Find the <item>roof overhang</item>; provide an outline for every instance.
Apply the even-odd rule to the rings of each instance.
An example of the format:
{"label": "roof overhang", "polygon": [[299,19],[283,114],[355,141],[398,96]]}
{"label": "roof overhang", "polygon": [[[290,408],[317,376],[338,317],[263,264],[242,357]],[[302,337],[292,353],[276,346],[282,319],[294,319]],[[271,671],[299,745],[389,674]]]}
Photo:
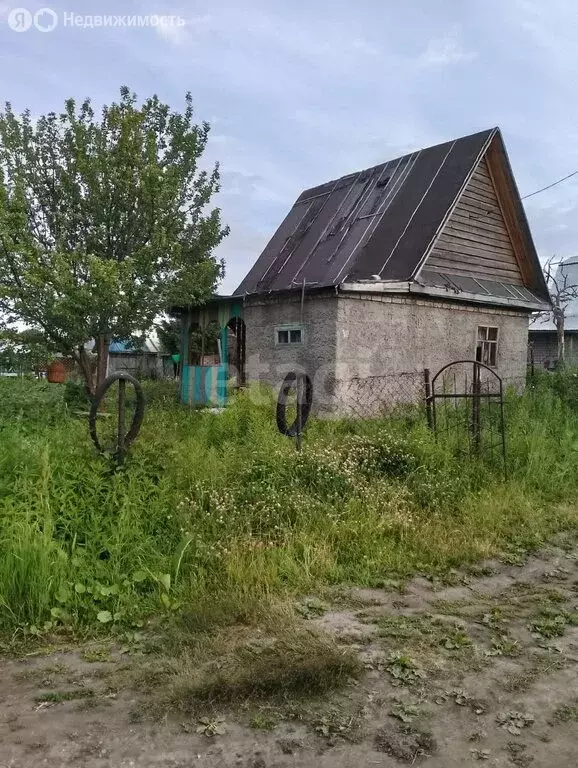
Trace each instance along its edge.
{"label": "roof overhang", "polygon": [[191,311],[202,309],[220,308],[220,307],[238,303],[240,301],[242,301],[243,297],[238,295],[219,295],[215,294],[204,302],[199,304],[179,305],[174,305],[169,308],[168,313],[176,315],[185,314]]}
{"label": "roof overhang", "polygon": [[550,304],[536,297],[534,302],[522,299],[478,294],[464,291],[458,292],[449,289],[432,286],[426,286],[414,281],[383,281],[373,280],[367,281],[363,280],[341,284],[339,288],[340,293],[392,294],[417,296],[490,306],[507,307],[513,310],[519,310],[527,312],[536,312],[550,309]]}

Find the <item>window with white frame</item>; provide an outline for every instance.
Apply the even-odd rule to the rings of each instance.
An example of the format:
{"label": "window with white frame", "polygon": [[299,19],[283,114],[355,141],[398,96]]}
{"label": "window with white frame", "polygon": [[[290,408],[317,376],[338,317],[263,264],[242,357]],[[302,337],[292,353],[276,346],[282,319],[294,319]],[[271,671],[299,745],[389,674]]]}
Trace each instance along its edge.
{"label": "window with white frame", "polygon": [[275,327],[275,344],[280,346],[300,344],[303,343],[304,335],[302,327],[298,325],[284,325]]}
{"label": "window with white frame", "polygon": [[498,338],[498,328],[490,326],[478,326],[476,346],[476,361],[480,362],[490,367],[497,367]]}

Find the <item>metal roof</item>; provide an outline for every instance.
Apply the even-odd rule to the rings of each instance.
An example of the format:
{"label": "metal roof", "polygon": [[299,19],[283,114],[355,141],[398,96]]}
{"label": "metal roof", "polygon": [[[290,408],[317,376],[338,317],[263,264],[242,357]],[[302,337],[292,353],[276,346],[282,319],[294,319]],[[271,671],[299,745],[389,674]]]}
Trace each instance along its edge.
{"label": "metal roof", "polygon": [[[109,354],[133,354],[142,353],[167,354],[163,348],[154,330],[153,333],[139,341],[135,338],[123,339],[111,339],[109,346]],[[96,345],[93,339],[84,346],[89,351],[94,351]]]}
{"label": "metal roof", "polygon": [[[499,129],[494,128],[414,152],[382,164],[309,189],[302,193],[250,271],[235,291],[234,295],[260,294],[303,288],[321,288],[359,280],[409,281],[414,279],[423,265],[423,259],[453,205],[493,138],[497,137],[503,150]],[[520,202],[521,227],[534,261],[538,294],[543,291],[541,270]],[[503,149],[508,172],[512,175]],[[519,197],[512,177],[514,193]]]}

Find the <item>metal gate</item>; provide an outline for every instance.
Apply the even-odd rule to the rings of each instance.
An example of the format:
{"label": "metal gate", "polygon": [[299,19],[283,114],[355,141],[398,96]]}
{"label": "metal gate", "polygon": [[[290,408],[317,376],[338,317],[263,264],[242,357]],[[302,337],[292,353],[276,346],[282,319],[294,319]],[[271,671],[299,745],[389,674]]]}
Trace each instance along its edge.
{"label": "metal gate", "polygon": [[431,379],[429,369],[425,370],[426,409],[428,424],[438,438],[441,434],[457,455],[488,460],[503,467],[504,475],[507,479],[506,447],[503,388],[502,379],[493,369],[481,362],[469,360],[459,360],[444,366]]}

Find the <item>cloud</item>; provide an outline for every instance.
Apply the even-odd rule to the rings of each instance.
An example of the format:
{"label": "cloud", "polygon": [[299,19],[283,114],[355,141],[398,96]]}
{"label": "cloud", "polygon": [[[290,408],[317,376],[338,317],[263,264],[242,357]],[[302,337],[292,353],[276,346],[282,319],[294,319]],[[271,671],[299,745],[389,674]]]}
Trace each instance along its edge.
{"label": "cloud", "polygon": [[[123,60],[122,79],[143,98],[155,92],[174,109],[182,109],[184,91],[192,90],[197,120],[207,119],[214,126],[202,167],[221,162],[222,190],[216,201],[232,231],[219,251],[228,259],[224,292],[237,286],[302,189],[420,148],[496,125],[502,128],[519,188],[525,195],[578,168],[578,106],[574,94],[578,67],[575,0],[486,0],[468,3],[451,0],[435,4],[404,2],[325,0],[306,3],[289,0],[194,0],[165,0],[128,0],[122,10],[111,0],[102,0],[97,13],[171,14],[186,21],[183,27],[65,30],[61,24],[53,33],[16,35],[0,22],[0,64],[10,75],[3,90],[18,111],[28,106],[36,115],[61,108],[65,97],[91,95],[96,108],[118,97],[119,73],[117,62]],[[540,254],[572,255],[578,239],[578,178],[526,201],[530,223]],[[9,0],[0,0],[0,15],[10,10]]]}
{"label": "cloud", "polygon": [[463,46],[460,40],[460,27],[454,26],[451,31],[441,37],[432,38],[423,52],[418,59],[418,65],[424,67],[442,67],[462,63],[472,62],[478,55],[477,52],[466,50]]}
{"label": "cloud", "polygon": [[189,41],[190,37],[186,26],[179,26],[176,24],[162,24],[155,28],[158,35],[165,40],[174,45],[183,45]]}
{"label": "cloud", "polygon": [[372,57],[379,57],[383,54],[380,48],[373,44],[365,38],[356,37],[351,39],[351,48],[353,51],[365,56]]}
{"label": "cloud", "polygon": [[232,292],[240,284],[249,268],[262,251],[274,232],[248,225],[243,221],[230,216],[227,221],[231,229],[230,235],[226,238],[217,249],[215,255],[219,258],[224,259],[226,272],[224,284],[220,288],[219,292],[224,294]]}
{"label": "cloud", "polygon": [[214,29],[213,16],[209,13],[192,16],[188,16],[185,14],[176,12],[167,15],[175,20],[175,24],[160,24],[156,27],[156,31],[159,36],[173,45],[180,46],[184,45],[193,41],[193,37]]}

